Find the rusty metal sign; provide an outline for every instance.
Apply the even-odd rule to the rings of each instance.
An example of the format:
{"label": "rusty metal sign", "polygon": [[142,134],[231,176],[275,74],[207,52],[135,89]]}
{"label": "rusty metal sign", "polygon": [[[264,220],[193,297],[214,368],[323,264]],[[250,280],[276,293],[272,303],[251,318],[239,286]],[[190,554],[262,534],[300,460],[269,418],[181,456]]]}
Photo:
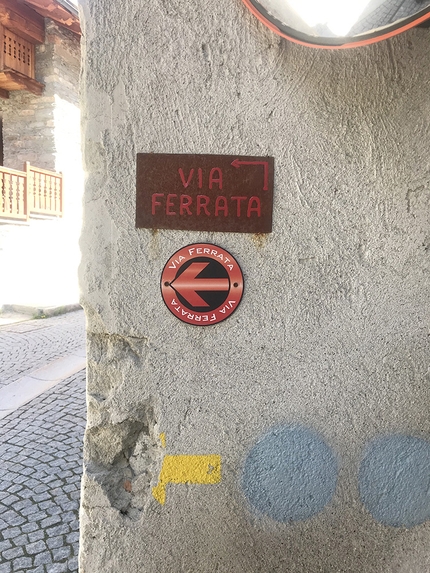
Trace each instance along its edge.
{"label": "rusty metal sign", "polygon": [[169,311],[180,320],[189,324],[201,326],[207,326],[218,323],[226,319],[234,312],[241,301],[244,285],[242,272],[237,262],[230,253],[216,245],[203,243],[197,243],[186,246],[172,255],[163,269],[161,280],[161,290],[163,299]]}
{"label": "rusty metal sign", "polygon": [[140,153],[137,159],[136,227],[140,228],[230,232],[247,233],[270,233],[272,229],[274,163],[273,157],[258,157],[242,156]]}

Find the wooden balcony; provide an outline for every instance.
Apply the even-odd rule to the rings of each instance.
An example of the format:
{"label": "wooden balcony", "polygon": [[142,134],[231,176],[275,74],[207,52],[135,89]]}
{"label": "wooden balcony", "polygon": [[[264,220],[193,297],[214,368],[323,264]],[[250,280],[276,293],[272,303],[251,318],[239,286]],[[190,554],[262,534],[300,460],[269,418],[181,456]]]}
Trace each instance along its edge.
{"label": "wooden balcony", "polygon": [[25,90],[36,95],[41,95],[45,86],[35,78],[35,70],[36,46],[45,42],[45,18],[49,18],[78,35],[81,33],[77,9],[74,5],[56,0],[0,0],[0,98],[8,98],[11,91]]}
{"label": "wooden balcony", "polygon": [[35,79],[35,46],[44,42],[45,29],[43,17],[21,2],[14,0],[0,0],[0,97],[8,99],[10,91],[25,90],[37,95],[41,95],[44,86]]}
{"label": "wooden balcony", "polygon": [[44,218],[63,217],[63,177],[62,173],[57,173],[35,167],[26,162],[24,171],[10,169],[0,166],[0,222],[27,222],[30,217],[40,217]]}

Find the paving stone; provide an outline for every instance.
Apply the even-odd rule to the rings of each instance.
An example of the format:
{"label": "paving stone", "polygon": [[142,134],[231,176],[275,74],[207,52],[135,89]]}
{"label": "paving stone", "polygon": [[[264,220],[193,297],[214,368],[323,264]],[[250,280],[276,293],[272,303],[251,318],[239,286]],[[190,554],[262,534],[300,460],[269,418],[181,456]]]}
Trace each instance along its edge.
{"label": "paving stone", "polygon": [[23,499],[25,500],[21,500],[16,503],[14,503],[14,509],[19,512],[24,509],[32,506],[33,504],[33,502],[29,499]]}
{"label": "paving stone", "polygon": [[26,456],[24,450],[23,453],[21,455],[17,455],[15,458],[15,462],[17,463],[24,462],[26,460]]}
{"label": "paving stone", "polygon": [[70,484],[68,485],[67,485],[62,489],[68,493],[72,493],[70,492],[76,491],[77,488],[75,484]]}
{"label": "paving stone", "polygon": [[34,492],[37,494],[41,494],[49,490],[49,486],[45,484],[40,484],[42,485],[39,485],[34,488]]}
{"label": "paving stone", "polygon": [[68,534],[74,528],[72,527],[74,523],[72,521],[72,524],[65,524],[63,523],[49,529],[45,530],[46,534],[50,537],[54,537],[58,535]]}
{"label": "paving stone", "polygon": [[56,515],[61,514],[64,512],[64,508],[56,506],[54,506],[46,509],[47,513],[50,515]]}
{"label": "paving stone", "polygon": [[11,562],[0,563],[0,573],[10,573],[12,570],[12,566]]}
{"label": "paving stone", "polygon": [[56,563],[46,568],[47,573],[64,573],[68,571],[68,567],[67,563]]}
{"label": "paving stone", "polygon": [[[65,464],[64,464],[63,468],[65,469],[69,469],[74,470],[74,469],[76,465],[74,462],[70,462],[70,461]],[[67,459],[70,460],[70,456],[68,455],[67,454]]]}
{"label": "paving stone", "polygon": [[27,554],[32,555],[40,553],[45,551],[46,549],[46,545],[44,541],[40,540],[33,543],[27,544],[25,548]]}
{"label": "paving stone", "polygon": [[[14,456],[13,465],[14,463],[14,469],[16,473],[22,474],[24,469],[25,469],[23,465],[16,462],[16,456]],[[15,445],[19,445],[19,442],[22,440],[15,440]]]}
{"label": "paving stone", "polygon": [[23,548],[21,547],[15,547],[5,551],[2,553],[2,557],[7,560],[10,561],[23,555],[24,553]]}
{"label": "paving stone", "polygon": [[38,529],[38,530],[28,534],[29,541],[32,543],[37,541],[41,539],[44,539],[45,535],[44,531],[40,529]]}
{"label": "paving stone", "polygon": [[66,503],[69,503],[70,501],[69,497],[65,494],[64,493],[62,489],[61,492],[61,493],[55,497],[55,502],[58,504],[62,505]]}
{"label": "paving stone", "polygon": [[78,557],[76,556],[69,560],[67,564],[68,564],[68,571],[73,572],[77,572],[78,570]]}
{"label": "paving stone", "polygon": [[62,516],[57,515],[53,515],[41,521],[41,527],[44,529],[56,524],[62,521]]}
{"label": "paving stone", "polygon": [[13,495],[10,495],[2,499],[2,503],[7,506],[9,505],[10,506],[16,502],[20,500],[19,499],[17,496]]}
{"label": "paving stone", "polygon": [[72,544],[78,542],[79,540],[79,532],[77,531],[75,531],[66,536],[66,541],[68,544]]}
{"label": "paving stone", "polygon": [[[57,478],[59,477],[53,474],[48,476],[45,479],[46,483],[49,484],[49,485],[51,489],[57,487],[61,486],[63,482]],[[58,460],[54,460],[50,465],[52,468],[52,465]]]}
{"label": "paving stone", "polygon": [[32,515],[30,514],[38,513],[40,510],[39,506],[33,501],[29,499],[30,503],[24,508],[20,510],[21,514],[25,516]]}
{"label": "paving stone", "polygon": [[[8,524],[2,519],[0,517],[0,531],[4,531],[7,527]],[[4,506],[0,505],[0,515],[4,510]]]}
{"label": "paving stone", "polygon": [[33,565],[32,560],[30,557],[20,557],[20,558],[13,560],[13,571],[21,571],[19,570],[27,571]]}
{"label": "paving stone", "polygon": [[52,550],[53,560],[53,561],[58,562],[68,558],[71,557],[72,551],[72,547],[71,549],[70,545],[65,545],[67,546],[60,547]]}
{"label": "paving stone", "polygon": [[1,532],[4,538],[9,539],[10,539],[17,536],[21,533],[21,530],[18,528],[9,528],[5,527],[4,529],[3,527]]}
{"label": "paving stone", "polygon": [[50,499],[43,502],[38,503],[38,507],[39,506],[41,510],[48,510],[56,506],[55,502],[51,499]]}
{"label": "paving stone", "polygon": [[64,502],[60,504],[64,512],[65,511],[75,511],[79,508],[79,504],[75,500],[71,501],[70,500],[66,502]]}
{"label": "paving stone", "polygon": [[7,519],[6,517],[5,520],[10,526],[18,526],[24,523],[25,523],[25,518],[19,515],[20,514],[17,514],[13,515],[9,515]]}
{"label": "paving stone", "polygon": [[28,517],[28,520],[31,521],[36,521],[38,522],[48,518],[47,514],[44,512],[38,511],[38,512],[30,514]]}
{"label": "paving stone", "polygon": [[76,511],[68,511],[62,513],[62,522],[64,523],[68,523],[72,521],[75,521],[76,517]]}
{"label": "paving stone", "polygon": [[22,483],[27,481],[28,480],[28,476],[24,475],[17,475],[14,479],[15,482],[18,483],[22,484]]}
{"label": "paving stone", "polygon": [[65,470],[57,472],[58,477],[65,479],[73,476],[72,472],[67,470]]}
{"label": "paving stone", "polygon": [[[63,546],[64,542],[64,536],[58,536],[50,538],[47,541],[47,546],[52,550]],[[71,542],[67,544],[71,544],[74,542]]]}
{"label": "paving stone", "polygon": [[[1,493],[1,497],[5,498],[8,494],[9,493],[5,490],[8,490],[17,484],[13,483],[14,472],[10,472],[10,473],[6,478],[6,475],[2,477],[1,481],[3,488],[2,492]],[[11,450],[15,449],[12,446]],[[23,487],[18,485],[17,487]]]}
{"label": "paving stone", "polygon": [[41,455],[43,455],[43,452],[39,451],[35,450],[37,451],[32,451],[30,454],[30,456],[34,459],[38,460]]}
{"label": "paving stone", "polygon": [[29,543],[29,540],[27,535],[26,534],[22,534],[13,539],[13,542],[15,546],[23,546]]}
{"label": "paving stone", "polygon": [[35,556],[34,561],[34,565],[37,566],[41,565],[50,564],[52,563],[52,557],[50,551],[45,551],[47,552],[40,553]]}
{"label": "paving stone", "polygon": [[46,454],[40,457],[40,461],[45,462],[43,463],[48,463],[54,459],[54,457],[48,454]]}
{"label": "paving stone", "polygon": [[10,520],[19,515],[14,511],[12,510],[7,510],[3,513],[2,517],[6,523],[10,523]]}
{"label": "paving stone", "polygon": [[30,499],[32,495],[32,491],[29,489],[24,489],[21,493],[20,491],[20,496],[25,499]]}
{"label": "paving stone", "polygon": [[[3,551],[12,547],[12,542],[11,544],[10,540],[3,540],[5,541],[0,541],[0,553],[1,555]],[[73,541],[73,539],[68,542],[70,543],[74,542]]]}
{"label": "paving stone", "polygon": [[20,473],[24,475],[29,475],[33,474],[33,468],[29,467],[24,467],[21,471]]}
{"label": "paving stone", "polygon": [[37,503],[42,502],[47,500],[51,497],[49,493],[47,492],[46,492],[39,495],[34,495],[32,496],[33,500]]}

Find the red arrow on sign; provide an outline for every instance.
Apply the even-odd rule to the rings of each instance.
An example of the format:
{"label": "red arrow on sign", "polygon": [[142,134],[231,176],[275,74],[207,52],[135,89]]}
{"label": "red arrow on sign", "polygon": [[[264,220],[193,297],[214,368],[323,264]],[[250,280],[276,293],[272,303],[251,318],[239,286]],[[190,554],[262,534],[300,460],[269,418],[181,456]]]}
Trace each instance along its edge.
{"label": "red arrow on sign", "polygon": [[238,159],[236,159],[230,164],[236,168],[238,168],[242,165],[263,165],[264,167],[264,184],[263,189],[264,191],[268,191],[268,175],[269,169],[268,162],[266,161],[242,161]]}
{"label": "red arrow on sign", "polygon": [[207,267],[209,263],[196,263],[191,264],[180,276],[169,284],[177,292],[190,304],[195,307],[211,306],[199,296],[196,291],[228,291],[230,287],[229,278],[197,278],[198,275]]}

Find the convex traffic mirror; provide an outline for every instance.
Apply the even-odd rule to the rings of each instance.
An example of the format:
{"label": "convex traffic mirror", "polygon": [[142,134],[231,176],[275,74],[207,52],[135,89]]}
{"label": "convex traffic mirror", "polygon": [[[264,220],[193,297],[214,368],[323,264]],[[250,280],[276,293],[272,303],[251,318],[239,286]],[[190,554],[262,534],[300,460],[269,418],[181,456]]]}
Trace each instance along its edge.
{"label": "convex traffic mirror", "polygon": [[422,22],[430,17],[430,0],[243,0],[249,9],[274,32],[293,41],[310,46],[324,48],[345,48],[369,44],[393,36]]}

